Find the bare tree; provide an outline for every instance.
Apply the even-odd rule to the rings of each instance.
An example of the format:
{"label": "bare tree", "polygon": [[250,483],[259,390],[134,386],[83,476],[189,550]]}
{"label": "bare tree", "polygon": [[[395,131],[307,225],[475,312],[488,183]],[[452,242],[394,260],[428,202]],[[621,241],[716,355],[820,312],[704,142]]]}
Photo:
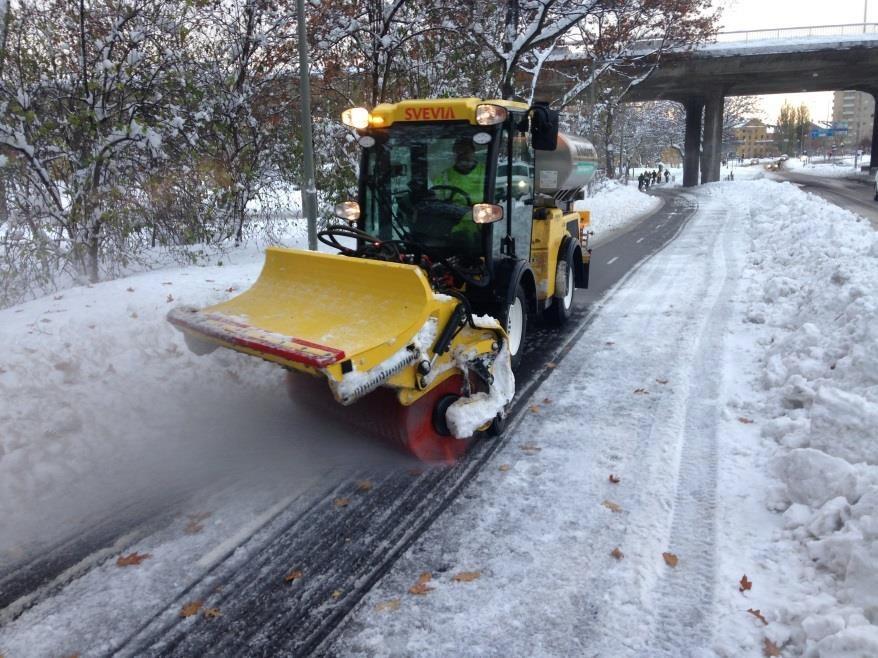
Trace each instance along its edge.
{"label": "bare tree", "polygon": [[175,68],[184,15],[177,7],[155,0],[80,0],[76,3],[54,0],[50,2],[22,3],[10,22],[7,59],[0,82],[0,98],[5,109],[0,116],[0,139],[15,171],[15,198],[19,204],[16,231],[26,231],[35,248],[52,253],[62,267],[70,267],[93,282],[99,279],[101,250],[123,240],[128,228],[117,203],[125,173],[141,164],[144,152],[160,159],[164,135],[175,131],[172,113],[163,101],[164,94],[172,93],[177,79]]}

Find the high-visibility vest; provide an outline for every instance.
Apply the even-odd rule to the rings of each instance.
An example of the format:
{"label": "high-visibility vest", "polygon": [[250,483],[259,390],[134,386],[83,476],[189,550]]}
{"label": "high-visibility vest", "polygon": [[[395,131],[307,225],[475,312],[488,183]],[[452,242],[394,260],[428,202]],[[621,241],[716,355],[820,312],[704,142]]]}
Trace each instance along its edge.
{"label": "high-visibility vest", "polygon": [[432,185],[446,185],[457,188],[465,192],[469,197],[473,204],[481,202],[484,194],[485,178],[485,165],[482,163],[478,163],[467,175],[462,173],[452,166],[432,180]]}

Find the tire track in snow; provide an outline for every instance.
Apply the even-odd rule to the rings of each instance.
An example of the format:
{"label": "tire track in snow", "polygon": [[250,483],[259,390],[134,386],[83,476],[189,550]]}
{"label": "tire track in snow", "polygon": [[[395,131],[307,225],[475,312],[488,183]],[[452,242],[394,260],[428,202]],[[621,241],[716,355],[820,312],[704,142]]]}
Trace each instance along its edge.
{"label": "tire track in snow", "polygon": [[[716,573],[716,437],[722,341],[731,307],[729,300],[736,281],[727,210],[707,203],[673,244],[616,301],[626,308],[624,315],[639,317],[638,336],[620,333],[611,349],[628,350],[619,362],[637,361],[633,376],[623,371],[618,382],[587,406],[605,405],[605,409],[591,419],[606,438],[594,461],[607,472],[622,474],[622,485],[604,485],[604,492],[623,507],[623,522],[613,519],[592,529],[604,539],[587,547],[593,571],[582,588],[590,592],[608,592],[588,600],[588,622],[578,633],[587,640],[586,655],[684,656],[710,642]],[[621,546],[626,557],[617,567],[606,568],[605,554],[614,546]],[[634,387],[647,386],[643,411],[633,409],[630,400]],[[686,293],[673,299],[675,306],[662,311],[668,289],[682,287]],[[675,570],[662,563],[662,551],[676,553],[681,560]],[[593,368],[603,367],[600,354]],[[654,374],[648,380],[639,369]]]}
{"label": "tire track in snow", "polygon": [[657,608],[653,619],[651,635],[646,653],[651,655],[681,656],[706,647],[712,637],[717,569],[716,538],[717,434],[720,411],[718,406],[722,387],[722,372],[718,369],[722,361],[724,336],[731,311],[730,297],[737,282],[734,274],[738,269],[730,233],[727,209],[707,207],[703,217],[715,230],[709,261],[710,283],[694,342],[694,358],[690,361],[683,429],[668,550],[679,557],[678,567],[666,569],[656,591]]}

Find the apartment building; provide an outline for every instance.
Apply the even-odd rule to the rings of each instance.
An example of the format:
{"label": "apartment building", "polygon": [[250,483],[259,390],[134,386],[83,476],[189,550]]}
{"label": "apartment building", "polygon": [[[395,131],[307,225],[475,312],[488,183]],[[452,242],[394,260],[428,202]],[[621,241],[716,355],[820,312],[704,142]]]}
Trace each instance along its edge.
{"label": "apartment building", "polygon": [[852,147],[858,146],[864,142],[871,142],[872,138],[873,120],[875,109],[875,104],[872,95],[863,92],[851,90],[833,92],[833,123],[847,123],[848,133],[842,138],[845,144]]}
{"label": "apartment building", "polygon": [[734,128],[734,136],[735,154],[742,158],[752,158],[769,157],[778,155],[778,149],[774,140],[774,130],[759,119],[753,118]]}

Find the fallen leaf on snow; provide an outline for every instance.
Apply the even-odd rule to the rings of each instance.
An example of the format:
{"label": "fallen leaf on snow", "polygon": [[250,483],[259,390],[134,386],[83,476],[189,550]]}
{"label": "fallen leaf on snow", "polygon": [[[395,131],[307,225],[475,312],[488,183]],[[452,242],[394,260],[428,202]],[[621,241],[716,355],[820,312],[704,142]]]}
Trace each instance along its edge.
{"label": "fallen leaf on snow", "polygon": [[531,413],[536,413],[534,414],[540,413],[540,409],[541,410],[539,405],[531,405],[529,409]]}
{"label": "fallen leaf on snow", "polygon": [[118,567],[122,567],[139,565],[142,561],[151,557],[150,553],[141,554],[134,552],[126,556],[120,555],[117,559],[116,564]]}
{"label": "fallen leaf on snow", "polygon": [[504,472],[508,471],[512,468],[510,464],[503,464],[498,467],[498,471]]}
{"label": "fallen leaf on snow", "polygon": [[303,571],[297,569],[289,572],[284,578],[284,582],[293,582],[303,577]]}
{"label": "fallen leaf on snow", "polygon": [[172,294],[168,294],[167,299],[167,303],[170,303],[174,301],[174,298]]}
{"label": "fallen leaf on snow", "polygon": [[604,500],[601,504],[608,509],[615,513],[619,513],[622,511],[622,507],[618,504],[612,501],[608,500]]}
{"label": "fallen leaf on snow", "polygon": [[738,421],[743,424],[753,424],[754,422],[753,420],[742,416],[738,418]]}
{"label": "fallen leaf on snow", "polygon": [[671,567],[676,567],[678,563],[678,558],[675,554],[668,552],[664,552],[662,555],[667,565]]}
{"label": "fallen leaf on snow", "polygon": [[655,381],[659,384],[664,385],[668,384],[668,380],[666,379],[656,379]]}
{"label": "fallen leaf on snow", "polygon": [[173,282],[169,281],[165,281],[167,282],[162,282],[162,285],[168,286],[173,285]]}
{"label": "fallen leaf on snow", "polygon": [[525,443],[520,446],[520,449],[528,455],[532,455],[537,453],[541,451],[541,447],[537,446],[536,444],[530,443]]}
{"label": "fallen leaf on snow", "polygon": [[331,595],[332,600],[337,600],[341,597],[343,593],[342,590],[334,590]]}
{"label": "fallen leaf on snow", "polygon": [[623,553],[620,549],[619,547],[615,547],[609,554],[617,560],[620,560],[624,558],[624,554]]}
{"label": "fallen leaf on snow", "polygon": [[752,588],[752,582],[748,580],[748,579],[745,573],[739,582],[739,591],[743,593],[743,592]]}
{"label": "fallen leaf on snow", "polygon": [[187,603],[183,605],[179,613],[181,617],[186,618],[190,617],[197,614],[203,605],[202,601],[198,600]]}
{"label": "fallen leaf on snow", "polygon": [[184,533],[192,535],[200,533],[204,528],[203,524],[196,522],[198,521],[190,520],[184,528]]}
{"label": "fallen leaf on snow", "polygon": [[350,502],[350,499],[345,497],[339,497],[334,500],[334,505],[339,508],[342,508],[348,506]]}
{"label": "fallen leaf on snow", "polygon": [[409,589],[409,593],[416,595],[424,595],[433,590],[428,584],[432,578],[432,574],[429,572],[423,572],[420,576],[416,584]]}
{"label": "fallen leaf on snow", "polygon": [[400,609],[401,603],[400,599],[392,599],[387,601],[376,604],[374,608],[375,612],[390,612],[395,611]]}
{"label": "fallen leaf on snow", "polygon": [[479,579],[481,575],[481,572],[460,572],[452,577],[452,581],[457,582],[470,582]]}
{"label": "fallen leaf on snow", "polygon": [[373,487],[373,483],[369,480],[362,480],[357,482],[357,490],[361,492],[366,492],[370,491]]}
{"label": "fallen leaf on snow", "polygon": [[758,619],[764,623],[762,624],[768,625],[768,622],[759,609],[753,609],[751,608],[746,611]]}
{"label": "fallen leaf on snow", "polygon": [[219,608],[214,607],[212,608],[208,608],[204,610],[203,614],[205,618],[210,619],[214,619],[220,617],[222,614]]}
{"label": "fallen leaf on snow", "polygon": [[763,647],[763,654],[766,658],[777,657],[781,656],[779,647],[767,638],[765,637]]}
{"label": "fallen leaf on snow", "polygon": [[618,484],[621,481],[619,477],[613,474],[610,474],[608,479],[610,480],[608,481],[614,484]]}
{"label": "fallen leaf on snow", "polygon": [[553,401],[549,398],[545,398],[542,400],[543,404],[551,404],[552,402]]}
{"label": "fallen leaf on snow", "polygon": [[235,291],[238,289],[234,286],[231,286],[225,290],[230,293]]}
{"label": "fallen leaf on snow", "polygon": [[606,341],[604,345],[611,346],[615,344],[614,341]]}
{"label": "fallen leaf on snow", "polygon": [[554,362],[548,362],[545,367],[549,369],[553,369],[557,367],[557,364]]}
{"label": "fallen leaf on snow", "polygon": [[639,394],[644,395],[648,394],[648,390],[644,388],[638,388],[633,391],[635,395],[636,394]]}
{"label": "fallen leaf on snow", "polygon": [[133,292],[136,290],[132,287],[128,287],[126,290],[129,292]]}

